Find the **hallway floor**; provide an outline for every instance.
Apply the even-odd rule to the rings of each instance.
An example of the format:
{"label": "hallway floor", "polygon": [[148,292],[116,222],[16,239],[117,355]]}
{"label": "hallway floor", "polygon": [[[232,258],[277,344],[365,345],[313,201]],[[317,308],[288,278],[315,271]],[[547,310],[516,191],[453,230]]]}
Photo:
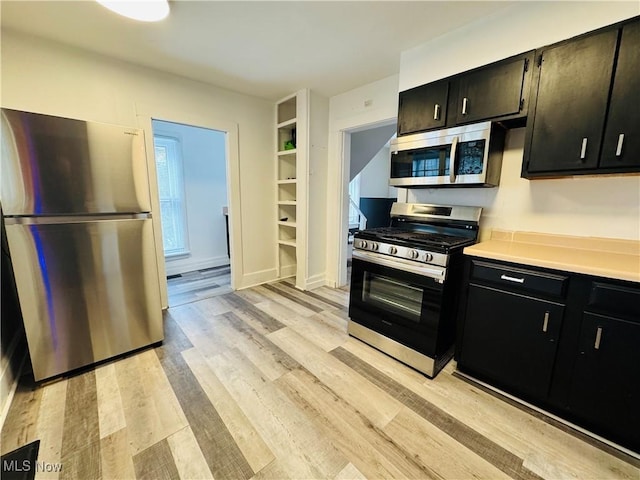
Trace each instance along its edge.
{"label": "hallway floor", "polygon": [[217,267],[184,273],[177,276],[168,277],[167,281],[167,285],[169,301],[169,306],[173,307],[219,295],[225,294],[232,291],[230,283],[231,282],[230,265]]}

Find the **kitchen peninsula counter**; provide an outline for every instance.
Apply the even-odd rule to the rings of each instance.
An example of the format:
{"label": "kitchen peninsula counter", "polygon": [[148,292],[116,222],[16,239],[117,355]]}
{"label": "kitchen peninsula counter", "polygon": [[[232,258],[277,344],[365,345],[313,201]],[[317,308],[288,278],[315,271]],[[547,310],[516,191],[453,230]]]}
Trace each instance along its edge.
{"label": "kitchen peninsula counter", "polygon": [[582,237],[526,232],[517,232],[498,230],[493,230],[489,239],[465,248],[464,253],[470,256],[509,262],[601,277],[636,282],[640,282],[640,241],[591,237]]}

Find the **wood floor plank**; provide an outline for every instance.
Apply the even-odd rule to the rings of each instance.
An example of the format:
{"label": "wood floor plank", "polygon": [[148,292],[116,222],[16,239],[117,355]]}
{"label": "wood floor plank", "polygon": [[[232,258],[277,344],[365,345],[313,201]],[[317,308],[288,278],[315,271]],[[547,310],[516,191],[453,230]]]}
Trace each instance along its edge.
{"label": "wood floor plank", "polygon": [[[43,392],[38,415],[37,426],[37,437],[40,441],[39,454],[38,452],[39,461],[51,464],[61,464],[61,459],[62,443],[64,424],[66,403],[67,385],[67,380],[61,380],[48,385],[42,388]],[[50,480],[59,478],[61,472],[54,468],[50,471],[42,470],[36,471],[36,480],[45,479]]]}
{"label": "wood floor plank", "polygon": [[100,440],[101,439],[97,438],[90,443],[66,455],[61,458],[62,468],[59,476],[60,480],[76,480],[80,479],[87,480],[98,480],[102,478],[102,472]]}
{"label": "wood floor plank", "polygon": [[445,411],[371,366],[342,348],[339,348],[330,353],[398,400],[473,452],[477,453],[501,470],[515,479],[540,479],[538,475],[523,466],[523,460],[509,451],[454,417],[445,412]]}
{"label": "wood floor plank", "polygon": [[22,377],[19,381],[13,400],[2,428],[0,447],[2,454],[12,451],[37,439],[37,421],[43,392],[43,388],[37,388],[29,378]]}
{"label": "wood floor plank", "polygon": [[172,453],[166,438],[156,443],[135,455],[133,458],[133,462],[137,480],[179,480],[180,477],[173,458]]}
{"label": "wood floor plank", "polygon": [[315,305],[323,310],[334,309],[342,310],[346,307],[344,304],[336,302],[326,296],[320,295],[314,290],[307,290],[303,291],[296,289],[293,285],[282,282],[271,284],[271,285],[283,291],[287,291],[287,290],[298,298],[303,299]]}
{"label": "wood floor plank", "polygon": [[274,344],[265,336],[258,332],[232,312],[213,317],[215,324],[214,328],[227,344],[241,348],[244,356],[248,358],[268,379],[273,380],[285,373],[298,367],[298,363]]}
{"label": "wood floor plank", "polygon": [[411,410],[405,407],[391,422],[384,427],[384,431],[413,458],[427,465],[442,478],[459,478],[470,479],[475,478],[510,479],[511,477],[488,462],[476,453],[470,451],[445,433]]}
{"label": "wood floor plank", "polygon": [[194,435],[190,427],[186,427],[168,437],[167,441],[171,451],[175,464],[177,470],[181,479],[188,479],[192,480],[205,479],[214,479],[211,472]]}
{"label": "wood floor plank", "polygon": [[320,425],[336,446],[367,478],[398,478],[435,479],[439,478],[426,465],[418,463],[381,430],[374,425],[363,415],[346,401],[317,379],[307,372],[299,370],[288,374],[277,381],[278,386],[287,393],[288,397]]}
{"label": "wood floor plank", "polygon": [[103,480],[108,480],[131,479],[135,478],[135,471],[133,461],[130,450],[128,432],[126,427],[100,439],[101,468]]}
{"label": "wood floor plank", "polygon": [[261,333],[266,334],[280,329],[285,326],[272,316],[257,308],[254,305],[235,293],[223,296],[220,301],[225,302],[231,306],[230,312],[240,316],[248,324]]}
{"label": "wood floor plank", "polygon": [[67,382],[66,404],[64,412],[64,426],[61,450],[61,458],[65,464],[67,458],[90,444],[97,444],[99,440],[99,426],[96,383],[95,371],[89,371],[70,378]]}
{"label": "wood floor plank", "polygon": [[254,475],[253,471],[229,432],[223,421],[190,369],[182,355],[164,355],[161,360],[163,369],[173,389],[176,394],[199,446],[210,469],[216,479],[247,479]]}
{"label": "wood floor plank", "polygon": [[124,359],[116,364],[116,371],[132,454],[136,454],[188,425],[188,422],[172,388],[163,371],[155,351],[147,350]]}
{"label": "wood floor plank", "polygon": [[304,307],[317,313],[323,311],[329,306],[312,298],[308,297],[294,288],[290,288],[282,286],[278,283],[269,283],[263,285],[263,287]]}
{"label": "wood floor plank", "polygon": [[350,461],[345,468],[334,477],[334,480],[366,480],[366,478]]}
{"label": "wood floor plank", "polygon": [[334,476],[346,466],[347,461],[296,406],[270,382],[266,381],[250,363],[242,360],[242,355],[238,352],[228,352],[207,360],[210,366],[271,450],[277,457],[277,465],[266,469],[277,468],[277,472],[287,478],[328,478]]}
{"label": "wood floor plank", "polygon": [[[288,327],[268,335],[271,340],[334,391],[343,398],[347,399],[356,408],[378,427],[384,426],[403,408],[401,403],[364,378],[332,355],[327,353]],[[376,401],[372,402],[373,397]]]}
{"label": "wood floor plank", "polygon": [[110,363],[95,369],[98,407],[100,434],[100,438],[105,438],[113,433],[126,427],[126,422],[114,363]]}
{"label": "wood floor plank", "polygon": [[182,353],[185,360],[228,429],[231,435],[254,472],[258,472],[274,460],[274,455],[256,430],[210,367],[203,356],[195,348]]}
{"label": "wood floor plank", "polygon": [[263,284],[252,288],[270,300],[270,301],[278,303],[285,306],[294,311],[298,314],[304,316],[311,316],[318,312],[314,309],[310,309],[302,305],[298,302],[292,300],[279,294],[279,292],[275,292],[267,288]]}
{"label": "wood floor plank", "polygon": [[268,298],[262,295],[253,288],[249,288],[233,292],[238,296],[253,304],[259,303],[264,301],[268,301]]}
{"label": "wood floor plank", "polygon": [[[172,310],[172,317],[179,326],[181,330],[188,339],[191,345],[195,347],[206,356],[214,356],[233,347],[224,341],[217,332],[211,319],[223,313],[228,313],[224,309],[219,313],[211,313],[218,312],[217,308],[211,311],[206,306],[200,305],[197,307],[193,304],[186,304]],[[200,303],[206,302],[210,306],[210,298]]]}

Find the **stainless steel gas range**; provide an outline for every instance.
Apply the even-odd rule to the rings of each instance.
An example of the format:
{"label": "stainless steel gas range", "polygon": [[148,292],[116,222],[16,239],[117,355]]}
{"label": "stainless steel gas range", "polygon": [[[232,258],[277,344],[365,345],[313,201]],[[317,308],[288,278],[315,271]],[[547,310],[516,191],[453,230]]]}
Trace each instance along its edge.
{"label": "stainless steel gas range", "polygon": [[433,378],[453,356],[455,329],[463,267],[463,248],[477,241],[481,208],[403,203],[394,203],[391,210],[391,227],[363,230],[355,234],[351,278],[348,330],[350,334]]}

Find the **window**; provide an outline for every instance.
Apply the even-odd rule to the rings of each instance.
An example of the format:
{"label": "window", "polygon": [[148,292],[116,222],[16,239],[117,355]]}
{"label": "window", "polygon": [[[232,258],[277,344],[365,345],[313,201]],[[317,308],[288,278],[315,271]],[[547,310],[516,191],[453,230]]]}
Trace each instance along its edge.
{"label": "window", "polygon": [[156,165],[160,203],[164,254],[169,257],[188,253],[187,228],[182,160],[181,155],[180,143],[177,138],[155,135],[154,141]]}

